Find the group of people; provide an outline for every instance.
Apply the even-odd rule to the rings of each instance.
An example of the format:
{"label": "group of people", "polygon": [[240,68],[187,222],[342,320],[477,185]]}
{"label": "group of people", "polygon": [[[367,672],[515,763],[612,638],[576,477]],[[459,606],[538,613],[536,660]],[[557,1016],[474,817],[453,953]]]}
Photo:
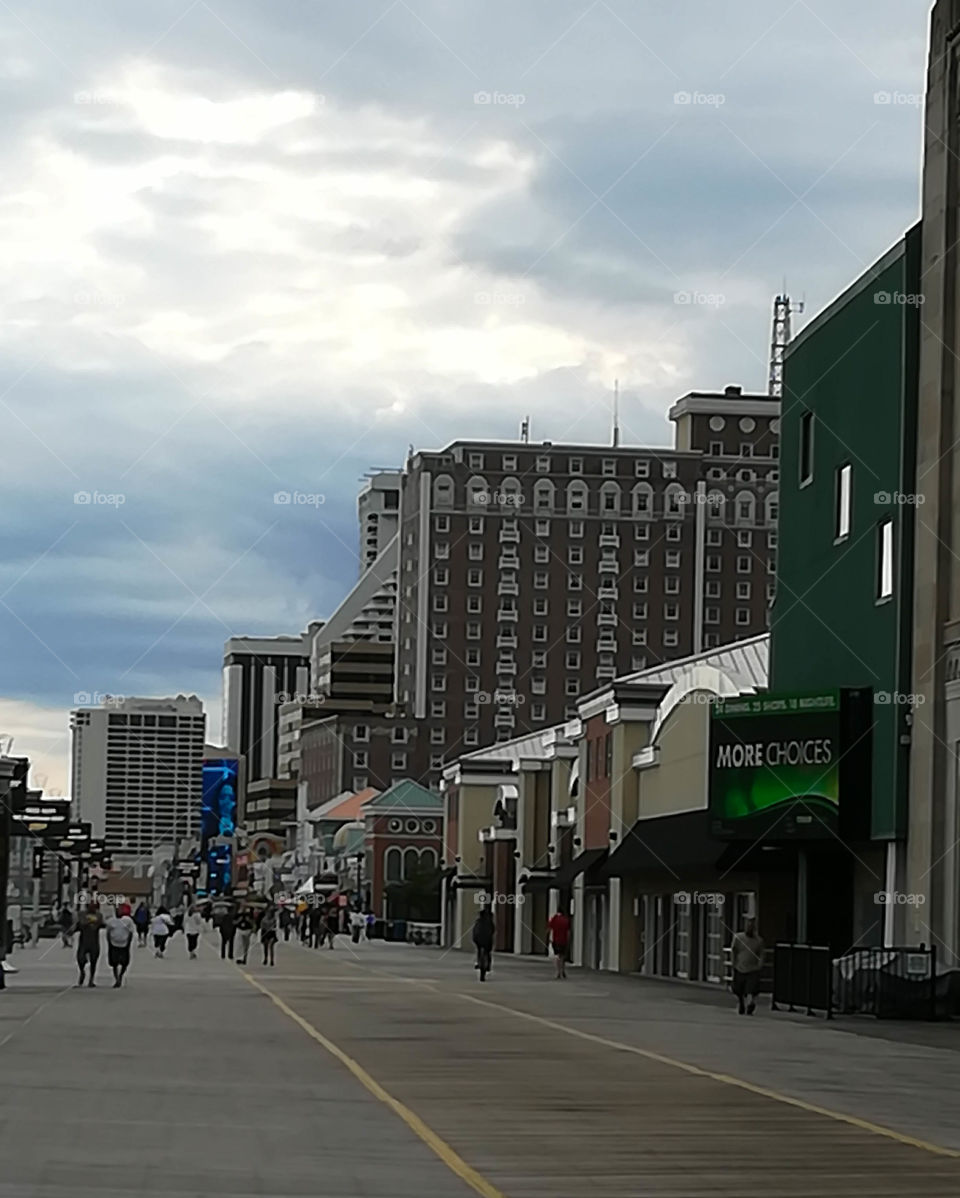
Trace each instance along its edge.
{"label": "group of people", "polygon": [[219,932],[221,944],[221,959],[234,959],[235,942],[239,941],[236,959],[238,964],[245,965],[248,959],[250,948],[254,935],[258,933],[263,953],[263,965],[275,966],[275,951],[280,932],[285,930],[283,917],[286,909],[271,904],[260,910],[246,904],[235,907],[231,904],[213,918]]}
{"label": "group of people", "polygon": [[366,931],[366,939],[372,938],[375,917],[372,912],[364,913],[358,909],[350,910],[346,917],[347,929],[344,928],[344,909],[340,904],[338,896],[333,895],[324,903],[301,904],[291,916],[291,923],[295,918],[300,942],[309,947],[334,949],[336,935],[348,929],[354,944],[358,943]]}
{"label": "group of people", "polygon": [[[495,924],[491,905],[487,901],[481,905],[472,930],[472,938],[476,951],[475,969],[479,971],[481,981],[485,981],[486,975],[492,969],[492,956],[495,940]],[[571,926],[570,916],[560,909],[548,921],[547,927],[548,941],[553,953],[555,962],[555,976],[558,980],[566,978],[566,963],[569,957]]]}

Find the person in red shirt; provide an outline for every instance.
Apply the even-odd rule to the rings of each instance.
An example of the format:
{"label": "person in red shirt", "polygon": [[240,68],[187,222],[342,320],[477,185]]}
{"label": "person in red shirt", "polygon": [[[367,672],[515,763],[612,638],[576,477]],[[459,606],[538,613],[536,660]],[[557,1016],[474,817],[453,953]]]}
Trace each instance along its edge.
{"label": "person in red shirt", "polygon": [[555,958],[556,966],[556,979],[566,979],[565,965],[569,954],[569,947],[571,923],[569,916],[561,910],[552,916],[548,922],[549,935]]}

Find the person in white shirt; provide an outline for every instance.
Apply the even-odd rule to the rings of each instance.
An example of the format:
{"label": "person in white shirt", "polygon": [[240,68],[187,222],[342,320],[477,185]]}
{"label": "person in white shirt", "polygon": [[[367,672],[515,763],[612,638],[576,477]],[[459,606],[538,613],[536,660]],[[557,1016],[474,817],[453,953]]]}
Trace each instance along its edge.
{"label": "person in white shirt", "polygon": [[173,920],[165,907],[160,907],[151,924],[151,931],[153,936],[155,949],[155,956],[159,958],[164,956],[166,944],[173,927]]}
{"label": "person in white shirt", "polygon": [[203,920],[197,907],[193,905],[189,909],[184,919],[183,929],[186,937],[189,959],[197,959],[197,948],[203,925]]}
{"label": "person in white shirt", "polygon": [[126,971],[129,966],[131,945],[136,932],[136,925],[128,913],[129,908],[124,908],[121,912],[112,914],[106,922],[106,929],[108,953],[108,963],[114,974],[114,988],[120,988]]}
{"label": "person in white shirt", "polygon": [[365,915],[358,910],[353,910],[350,916],[350,925],[353,943],[358,945],[366,923]]}

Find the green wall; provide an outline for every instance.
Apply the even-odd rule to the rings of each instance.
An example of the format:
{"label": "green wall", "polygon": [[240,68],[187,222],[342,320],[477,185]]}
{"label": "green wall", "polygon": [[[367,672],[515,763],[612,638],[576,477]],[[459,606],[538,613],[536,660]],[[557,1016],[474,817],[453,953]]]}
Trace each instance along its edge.
{"label": "green wall", "polygon": [[[785,362],[781,438],[780,507],[776,598],[772,609],[771,690],[806,691],[837,687],[869,687],[892,696],[909,694],[914,505],[876,499],[877,493],[914,493],[919,303],[877,302],[878,294],[914,296],[920,291],[919,224],[795,338]],[[909,707],[895,701],[874,704],[872,823],[873,838],[886,839],[905,835],[908,748],[901,743]],[[876,602],[877,524],[891,516],[894,521],[894,595],[889,602]],[[837,470],[848,462],[852,467],[851,529],[847,539],[835,544]],[[807,409],[815,414],[813,481],[801,488],[799,480],[800,419]]]}

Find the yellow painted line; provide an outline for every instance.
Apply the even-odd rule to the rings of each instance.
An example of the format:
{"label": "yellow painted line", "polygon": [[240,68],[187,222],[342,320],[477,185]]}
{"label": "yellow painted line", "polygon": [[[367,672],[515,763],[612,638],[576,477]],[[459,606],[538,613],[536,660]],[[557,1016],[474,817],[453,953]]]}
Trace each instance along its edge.
{"label": "yellow painted line", "polygon": [[[668,1056],[576,1029],[552,1020],[471,995],[447,991],[457,997],[481,1006],[508,1013],[532,1022],[605,1047],[633,1054],[652,1061],[684,1071],[689,1074],[741,1089],[756,1095],[847,1124],[856,1128],[939,1156],[960,1159],[960,1151],[917,1138],[855,1116],[787,1095],[731,1075],[714,1072]],[[445,991],[435,990],[441,995]]]}
{"label": "yellow painted line", "polygon": [[269,998],[279,1009],[350,1071],[357,1080],[375,1097],[394,1112],[436,1155],[448,1168],[483,1198],[505,1198],[505,1195],[463,1160],[450,1145],[435,1132],[414,1112],[380,1085],[362,1066],[254,977],[241,968],[240,972],[247,981]]}

